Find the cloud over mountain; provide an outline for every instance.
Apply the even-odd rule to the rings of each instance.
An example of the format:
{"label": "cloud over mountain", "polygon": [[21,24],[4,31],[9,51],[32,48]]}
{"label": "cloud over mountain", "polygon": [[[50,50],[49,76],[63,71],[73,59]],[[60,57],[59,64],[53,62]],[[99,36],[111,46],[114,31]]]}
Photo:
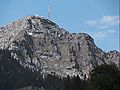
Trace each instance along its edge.
{"label": "cloud over mountain", "polygon": [[113,16],[107,15],[109,16],[104,16],[100,18],[93,20],[85,21],[85,24],[90,25],[88,26],[94,27],[103,28],[104,29],[112,26],[119,25],[120,21],[119,16]]}

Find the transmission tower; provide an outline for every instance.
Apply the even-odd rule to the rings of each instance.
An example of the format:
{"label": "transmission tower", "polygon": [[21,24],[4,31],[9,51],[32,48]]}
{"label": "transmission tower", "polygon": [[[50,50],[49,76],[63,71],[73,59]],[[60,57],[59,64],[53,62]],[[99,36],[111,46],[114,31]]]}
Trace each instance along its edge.
{"label": "transmission tower", "polygon": [[52,18],[51,17],[51,7],[50,0],[48,0],[48,19]]}

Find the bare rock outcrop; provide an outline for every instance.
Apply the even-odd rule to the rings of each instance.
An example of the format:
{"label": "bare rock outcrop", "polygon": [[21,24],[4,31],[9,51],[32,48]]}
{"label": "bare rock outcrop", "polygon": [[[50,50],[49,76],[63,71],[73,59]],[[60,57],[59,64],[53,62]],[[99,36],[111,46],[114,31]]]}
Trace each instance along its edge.
{"label": "bare rock outcrop", "polygon": [[49,74],[53,74],[63,76],[65,76],[69,74],[70,76],[77,75],[81,76],[82,79],[85,74],[88,76],[91,69],[95,66],[104,63],[114,63],[118,66],[120,66],[120,53],[116,51],[111,51],[107,53],[103,51],[95,45],[94,40],[90,35],[83,33],[70,33],[62,28],[61,29],[58,25],[51,21],[42,17],[29,16],[24,18],[7,25],[7,26],[1,28],[0,33],[0,49],[6,49],[11,50],[12,54],[20,63],[22,65],[25,67],[29,67],[30,69],[39,71],[44,75]]}

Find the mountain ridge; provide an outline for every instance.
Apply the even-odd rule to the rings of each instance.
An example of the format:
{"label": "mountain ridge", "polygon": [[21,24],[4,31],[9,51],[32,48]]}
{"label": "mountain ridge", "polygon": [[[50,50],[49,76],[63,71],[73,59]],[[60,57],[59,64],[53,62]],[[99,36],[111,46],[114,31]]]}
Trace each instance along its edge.
{"label": "mountain ridge", "polygon": [[70,33],[62,28],[61,29],[58,25],[51,21],[42,17],[30,16],[28,16],[24,18],[16,21],[6,26],[1,28],[0,33],[0,49],[6,49],[11,50],[11,54],[24,66],[34,70],[40,70],[42,75],[48,74],[52,74],[59,75],[63,77],[67,75],[74,76],[72,75],[77,75],[81,76],[82,79],[84,75],[87,75],[88,78],[90,70],[95,66],[105,63],[111,64],[109,63],[114,63],[118,66],[120,66],[120,53],[116,50],[108,52],[107,53],[102,50],[95,45],[94,40],[90,35],[83,33]]}

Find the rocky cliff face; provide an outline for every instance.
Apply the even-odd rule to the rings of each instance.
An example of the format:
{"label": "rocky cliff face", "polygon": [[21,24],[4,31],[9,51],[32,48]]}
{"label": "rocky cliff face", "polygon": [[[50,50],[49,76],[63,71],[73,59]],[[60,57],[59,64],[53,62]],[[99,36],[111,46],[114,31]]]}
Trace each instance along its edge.
{"label": "rocky cliff face", "polygon": [[75,75],[80,75],[82,79],[82,77],[86,74],[88,77],[89,75],[89,71],[95,66],[104,63],[114,63],[118,65],[119,67],[120,63],[120,53],[116,51],[111,51],[107,53],[103,52],[101,49],[96,46],[92,37],[87,34],[83,33],[77,33],[79,34],[74,33],[70,33],[67,31],[61,28],[53,22],[49,20],[42,17],[29,16],[14,22],[6,26],[1,28],[0,33],[0,49],[6,49],[11,50],[12,54],[20,63],[22,65],[25,67],[29,67],[30,69],[40,71],[42,75],[48,74],[52,74],[56,75],[65,76],[69,74],[70,76]]}

